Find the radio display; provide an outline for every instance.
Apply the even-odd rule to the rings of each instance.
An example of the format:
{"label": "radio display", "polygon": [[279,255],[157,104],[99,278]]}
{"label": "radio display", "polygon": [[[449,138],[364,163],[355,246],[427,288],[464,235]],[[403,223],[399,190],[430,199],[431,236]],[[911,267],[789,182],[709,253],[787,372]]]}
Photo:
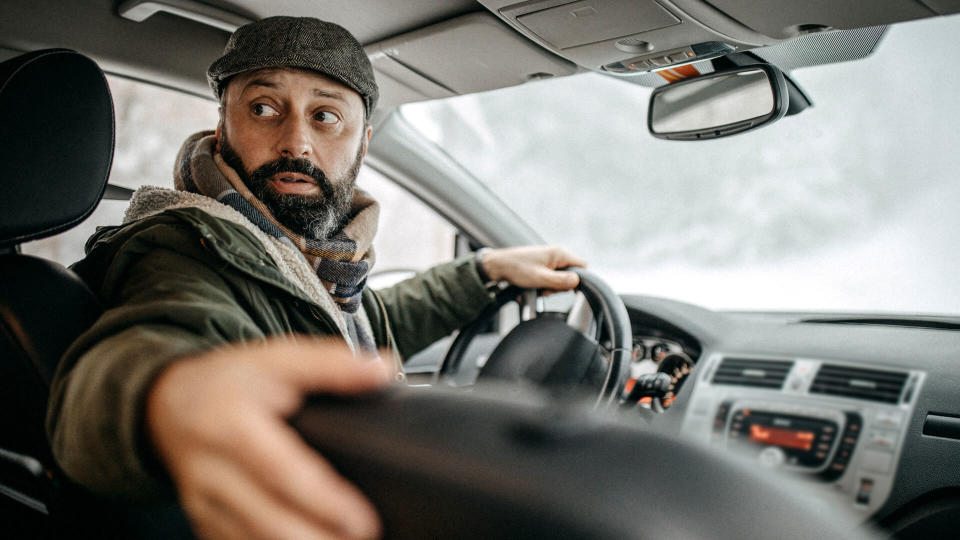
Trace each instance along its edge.
{"label": "radio display", "polygon": [[812,431],[806,431],[778,428],[754,424],[750,425],[749,440],[759,443],[775,445],[781,447],[799,449],[805,451],[809,451],[813,444],[816,434]]}
{"label": "radio display", "polygon": [[830,455],[837,437],[839,427],[836,422],[822,418],[810,417],[772,411],[754,410],[743,408],[732,412],[727,433],[728,444],[737,445],[745,444],[744,449],[758,449],[772,446],[780,448],[784,453],[786,464],[803,467],[813,468],[823,466]]}

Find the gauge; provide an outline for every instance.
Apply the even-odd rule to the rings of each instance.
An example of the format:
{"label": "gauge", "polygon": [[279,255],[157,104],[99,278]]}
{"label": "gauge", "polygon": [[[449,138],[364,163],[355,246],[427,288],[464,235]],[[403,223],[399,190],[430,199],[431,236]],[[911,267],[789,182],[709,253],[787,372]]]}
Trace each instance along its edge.
{"label": "gauge", "polygon": [[657,343],[652,346],[650,353],[651,353],[651,358],[654,362],[659,363],[670,353],[670,349],[668,345],[664,343]]}
{"label": "gauge", "polygon": [[641,361],[645,358],[646,354],[646,348],[642,341],[637,341],[633,344],[632,359],[633,362],[637,362]]}

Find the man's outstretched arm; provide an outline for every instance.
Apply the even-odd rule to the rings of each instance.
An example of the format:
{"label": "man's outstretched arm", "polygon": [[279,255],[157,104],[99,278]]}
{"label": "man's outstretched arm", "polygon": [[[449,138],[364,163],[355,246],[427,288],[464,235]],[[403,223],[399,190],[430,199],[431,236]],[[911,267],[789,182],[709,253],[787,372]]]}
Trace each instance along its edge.
{"label": "man's outstretched arm", "polygon": [[[351,356],[342,342],[288,334],[268,337],[234,294],[236,288],[214,267],[200,242],[178,242],[179,250],[168,250],[138,242],[139,236],[124,242],[132,253],[107,258],[118,276],[101,289],[102,295],[116,304],[76,343],[62,361],[51,390],[48,425],[54,455],[65,472],[87,488],[108,497],[164,503],[177,496],[195,529],[205,538],[266,537],[361,538],[376,535],[379,525],[371,506],[315,452],[309,450],[290,430],[285,417],[297,409],[301,398],[311,392],[364,392],[383,384],[387,377],[379,366]],[[310,507],[303,508],[305,486],[310,484]],[[171,236],[179,229],[167,228],[164,233]],[[274,513],[278,500],[283,513]]]}

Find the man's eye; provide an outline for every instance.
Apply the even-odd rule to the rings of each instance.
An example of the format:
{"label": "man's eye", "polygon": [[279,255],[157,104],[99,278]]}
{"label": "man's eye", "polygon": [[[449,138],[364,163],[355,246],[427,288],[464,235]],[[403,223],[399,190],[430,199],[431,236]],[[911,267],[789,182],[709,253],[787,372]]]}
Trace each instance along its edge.
{"label": "man's eye", "polygon": [[280,115],[278,111],[269,105],[258,103],[252,106],[252,111],[255,116],[275,116]]}
{"label": "man's eye", "polygon": [[332,113],[327,111],[321,111],[316,113],[314,117],[317,121],[322,123],[329,124],[335,123],[339,121],[339,117]]}

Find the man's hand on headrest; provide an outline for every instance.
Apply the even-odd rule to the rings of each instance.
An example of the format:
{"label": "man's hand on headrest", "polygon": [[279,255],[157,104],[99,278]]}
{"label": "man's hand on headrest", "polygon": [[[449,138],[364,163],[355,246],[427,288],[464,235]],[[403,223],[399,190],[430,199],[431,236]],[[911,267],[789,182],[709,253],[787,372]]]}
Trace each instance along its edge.
{"label": "man's hand on headrest", "polygon": [[358,361],[341,341],[300,338],[296,341],[272,341],[256,346],[221,348],[201,355],[176,361],[159,376],[148,397],[146,409],[147,432],[157,454],[170,473],[182,505],[199,537],[207,538],[372,538],[380,535],[380,523],[374,508],[359,490],[339,475],[327,461],[306,445],[285,420],[299,409],[306,394],[320,392],[349,394],[377,390],[390,380],[388,370],[379,362]]}
{"label": "man's hand on headrest", "polygon": [[586,267],[586,261],[559,247],[551,246],[525,246],[521,247],[485,250],[483,254],[482,264],[487,276],[493,281],[506,281],[513,285],[525,288],[544,289],[548,291],[564,291],[574,289],[579,283],[579,277],[573,272],[555,270],[571,266]]}

